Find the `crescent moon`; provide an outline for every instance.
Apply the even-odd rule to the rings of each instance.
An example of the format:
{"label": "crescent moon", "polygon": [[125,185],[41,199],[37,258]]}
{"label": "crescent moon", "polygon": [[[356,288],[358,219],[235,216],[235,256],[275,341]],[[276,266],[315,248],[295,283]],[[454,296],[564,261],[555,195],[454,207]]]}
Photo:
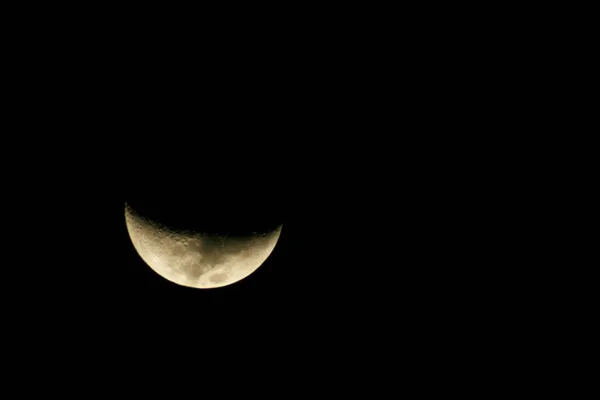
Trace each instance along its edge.
{"label": "crescent moon", "polygon": [[183,286],[203,289],[223,287],[239,281],[250,275],[262,265],[274,249],[280,236],[282,225],[267,233],[256,233],[246,236],[231,236],[175,230],[144,217],[127,204],[125,204],[125,215],[128,232],[135,248],[140,256],[156,273],[170,281]]}

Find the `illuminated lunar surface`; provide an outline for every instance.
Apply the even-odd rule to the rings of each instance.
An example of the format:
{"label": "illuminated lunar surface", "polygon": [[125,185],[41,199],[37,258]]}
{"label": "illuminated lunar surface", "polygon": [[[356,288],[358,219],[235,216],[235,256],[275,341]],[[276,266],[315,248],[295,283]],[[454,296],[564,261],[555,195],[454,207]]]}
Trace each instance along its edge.
{"label": "illuminated lunar surface", "polygon": [[257,233],[246,236],[233,236],[177,231],[143,217],[126,204],[125,213],[128,232],[135,248],[143,260],[156,272],[163,277],[179,285],[196,288],[214,288],[226,286],[241,280],[251,274],[263,264],[277,244],[282,227],[280,226],[268,233]]}

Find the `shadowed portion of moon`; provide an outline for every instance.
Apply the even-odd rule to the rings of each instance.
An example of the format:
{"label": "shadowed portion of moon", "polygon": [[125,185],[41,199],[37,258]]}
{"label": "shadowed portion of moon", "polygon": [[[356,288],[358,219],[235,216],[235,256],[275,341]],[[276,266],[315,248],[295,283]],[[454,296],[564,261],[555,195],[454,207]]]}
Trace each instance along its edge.
{"label": "shadowed portion of moon", "polygon": [[230,164],[227,168],[213,167],[209,171],[188,161],[171,161],[166,164],[173,167],[140,168],[143,173],[133,173],[127,184],[125,202],[140,215],[147,219],[160,223],[176,231],[190,231],[232,236],[246,236],[256,232],[267,233],[284,223],[285,191],[279,183],[274,184],[273,180],[266,172],[250,165]]}
{"label": "shadowed portion of moon", "polygon": [[[186,229],[185,224],[177,223],[168,226],[159,219],[154,219],[141,213],[129,204],[125,205],[126,224],[134,246],[141,257],[152,269],[165,278],[180,285],[197,288],[215,288],[232,284],[248,276],[263,264],[274,248],[279,238],[282,226],[271,221],[265,225],[255,226],[259,229],[252,232],[248,230],[252,224],[243,224],[235,229],[233,225],[223,224],[220,230],[199,229],[198,224],[191,230],[191,223]],[[211,222],[203,228],[212,228]]]}

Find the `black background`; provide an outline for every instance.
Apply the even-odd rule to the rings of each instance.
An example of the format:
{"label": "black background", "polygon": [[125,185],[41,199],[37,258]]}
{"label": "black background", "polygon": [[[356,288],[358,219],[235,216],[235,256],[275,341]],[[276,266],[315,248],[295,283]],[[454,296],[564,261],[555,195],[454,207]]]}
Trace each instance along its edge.
{"label": "black background", "polygon": [[[539,20],[541,8],[530,14],[509,9],[488,11],[426,5],[424,11],[366,10],[352,6],[284,11],[264,10],[265,24],[233,6],[217,18],[211,12],[163,14],[163,8],[73,10],[27,5],[21,16],[7,12],[3,64],[3,130],[0,149],[3,248],[0,313],[4,363],[9,375],[2,383],[17,383],[17,390],[78,391],[76,398],[97,394],[113,397],[131,386],[134,395],[166,385],[169,398],[181,387],[203,396],[208,392],[311,397],[349,391],[361,397],[376,397],[378,391],[404,390],[408,381],[423,389],[472,388],[490,376],[499,376],[503,386],[522,367],[530,378],[531,360],[549,360],[548,332],[559,331],[555,322],[541,332],[529,329],[542,314],[570,308],[536,292],[541,286],[565,299],[564,286],[542,282],[547,273],[563,276],[564,262],[551,272],[539,259],[540,253],[555,255],[556,249],[537,250],[538,222],[532,217],[548,202],[528,197],[547,165],[535,160],[544,139],[524,140],[543,120],[555,121],[546,108],[539,118],[532,110],[541,103],[532,93],[549,93],[547,61],[530,63],[540,48],[540,30],[526,20]],[[174,213],[182,224],[190,214],[215,228],[244,230],[283,221],[282,236],[269,259],[256,272],[239,283],[213,291],[178,287],[155,274],[136,254],[125,227],[124,202],[131,201],[158,213]],[[535,173],[524,174],[519,160],[531,160]],[[535,33],[524,39],[517,24]],[[544,213],[542,230],[554,222]]]}
{"label": "black background", "polygon": [[[24,143],[5,146],[7,179],[16,189],[6,191],[5,198],[20,206],[4,208],[6,222],[15,222],[15,247],[7,250],[15,260],[6,266],[4,316],[16,337],[54,361],[67,356],[76,365],[108,360],[116,369],[128,369],[119,360],[128,359],[162,372],[172,368],[181,376],[181,358],[196,369],[231,370],[233,364],[254,376],[260,362],[285,377],[285,366],[305,364],[329,378],[327,360],[334,360],[339,371],[361,359],[361,368],[391,352],[416,355],[441,349],[453,349],[454,332],[470,339],[489,328],[476,322],[489,313],[489,303],[473,301],[493,287],[493,277],[478,266],[493,264],[497,254],[472,251],[478,226],[465,226],[463,206],[479,203],[491,194],[479,192],[465,197],[463,172],[474,167],[449,148],[468,144],[443,133],[464,127],[453,93],[452,79],[440,78],[435,62],[413,57],[400,68],[390,63],[391,53],[368,42],[368,55],[356,60],[353,41],[346,55],[334,44],[311,48],[312,57],[300,57],[294,52],[277,53],[276,62],[264,62],[259,52],[226,63],[193,55],[192,60],[155,59],[154,43],[144,52],[135,43],[120,46],[110,59],[79,51],[76,64],[66,63],[58,50],[35,54],[40,60],[25,63],[19,91],[11,104],[19,111],[14,135]],[[146,266],[132,246],[125,224],[124,205],[127,200],[159,213],[172,213],[184,224],[188,213],[218,229],[246,229],[283,222],[282,234],[271,256],[253,275],[231,286],[210,290],[189,289],[169,282]]]}

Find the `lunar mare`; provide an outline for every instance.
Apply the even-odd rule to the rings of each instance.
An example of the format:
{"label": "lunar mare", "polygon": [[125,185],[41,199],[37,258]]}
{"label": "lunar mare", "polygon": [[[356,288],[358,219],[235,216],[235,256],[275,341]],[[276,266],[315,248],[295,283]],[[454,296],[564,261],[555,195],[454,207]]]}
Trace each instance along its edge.
{"label": "lunar mare", "polygon": [[142,259],[156,272],[163,277],[179,285],[196,288],[215,288],[230,285],[248,276],[261,266],[272,252],[278,241],[282,227],[280,226],[268,233],[257,233],[247,236],[235,236],[217,235],[184,231],[177,231],[141,216],[126,204],[125,213],[128,232],[135,248]]}

